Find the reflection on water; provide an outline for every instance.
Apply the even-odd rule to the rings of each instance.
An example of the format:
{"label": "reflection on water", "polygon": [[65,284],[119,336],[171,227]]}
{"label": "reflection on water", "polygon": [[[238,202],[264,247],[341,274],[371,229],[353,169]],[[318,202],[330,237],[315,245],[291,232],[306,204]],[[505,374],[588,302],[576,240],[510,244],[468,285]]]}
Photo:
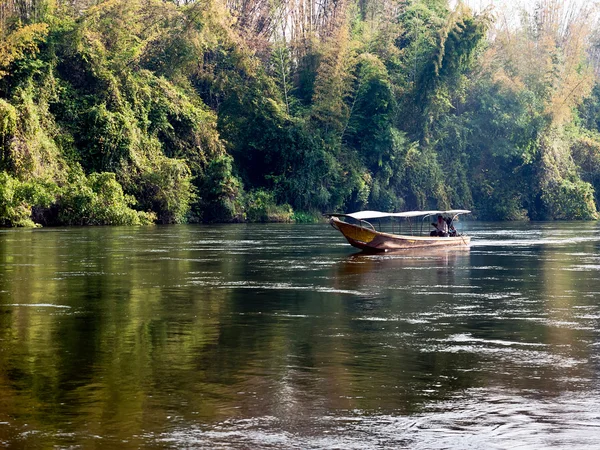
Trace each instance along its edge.
{"label": "reflection on water", "polygon": [[510,446],[595,448],[600,425],[599,377],[600,239],[598,224],[491,224],[465,223],[474,240],[471,249],[433,250],[370,255],[356,254],[334,230],[324,225],[252,225],[20,230],[0,231],[0,447],[37,448],[80,446],[86,448],[370,448],[393,447],[428,448]]}

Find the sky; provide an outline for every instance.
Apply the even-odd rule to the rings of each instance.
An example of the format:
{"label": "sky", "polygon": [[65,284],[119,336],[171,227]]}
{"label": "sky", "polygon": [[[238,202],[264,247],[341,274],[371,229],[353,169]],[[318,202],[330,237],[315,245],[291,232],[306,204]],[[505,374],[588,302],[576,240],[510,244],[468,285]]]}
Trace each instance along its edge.
{"label": "sky", "polygon": [[[509,10],[514,10],[521,9],[532,10],[537,0],[464,0],[473,10],[478,11],[482,10],[491,5],[498,9]],[[575,4],[579,6],[584,5],[582,4],[598,3],[587,0],[564,0],[560,3],[567,4]]]}
{"label": "sky", "polygon": [[[482,11],[491,6],[494,16],[509,26],[516,25],[520,22],[521,16],[519,12],[524,10],[532,13],[538,0],[462,0],[476,12]],[[594,7],[593,16],[598,20],[600,9],[600,0],[554,0],[559,4],[563,6],[562,12],[566,15],[571,5],[578,9],[582,7]],[[458,0],[450,0],[451,6],[454,6]]]}

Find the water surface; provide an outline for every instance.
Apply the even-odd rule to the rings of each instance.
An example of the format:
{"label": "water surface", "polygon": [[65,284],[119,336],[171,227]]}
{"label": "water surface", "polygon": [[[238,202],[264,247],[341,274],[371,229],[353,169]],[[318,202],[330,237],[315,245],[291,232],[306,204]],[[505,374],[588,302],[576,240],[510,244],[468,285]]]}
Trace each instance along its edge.
{"label": "water surface", "polygon": [[15,448],[354,448],[597,448],[600,436],[600,226],[595,223],[464,224],[474,242],[470,250],[433,250],[371,256],[358,254],[328,225],[246,225],[0,230],[0,446]]}

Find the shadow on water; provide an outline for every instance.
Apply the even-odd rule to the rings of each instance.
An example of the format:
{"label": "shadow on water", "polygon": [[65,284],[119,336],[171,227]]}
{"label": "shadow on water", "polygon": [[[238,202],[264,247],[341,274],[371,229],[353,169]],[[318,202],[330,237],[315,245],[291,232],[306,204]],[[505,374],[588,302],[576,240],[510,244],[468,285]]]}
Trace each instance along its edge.
{"label": "shadow on water", "polygon": [[595,224],[516,224],[508,234],[505,225],[469,223],[472,249],[432,249],[375,255],[355,254],[334,231],[321,225],[255,225],[72,229],[0,232],[0,446],[36,448],[80,446],[98,448],[180,447],[251,448],[507,447],[516,445],[593,447],[600,420],[598,393],[600,266],[598,228]]}

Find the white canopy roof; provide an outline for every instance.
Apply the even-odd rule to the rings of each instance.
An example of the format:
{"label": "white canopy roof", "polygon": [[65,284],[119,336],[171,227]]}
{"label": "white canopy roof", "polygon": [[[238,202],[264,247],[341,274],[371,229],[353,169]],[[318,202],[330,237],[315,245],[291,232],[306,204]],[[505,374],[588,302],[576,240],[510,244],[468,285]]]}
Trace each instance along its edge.
{"label": "white canopy roof", "polygon": [[393,213],[374,211],[366,210],[368,211],[360,211],[348,214],[330,214],[333,216],[344,216],[353,218],[357,220],[362,220],[389,217],[400,217],[404,218],[419,217],[423,217],[437,215],[453,216],[463,214],[467,214],[471,212],[470,210],[460,210],[446,210],[416,211],[412,211]]}

